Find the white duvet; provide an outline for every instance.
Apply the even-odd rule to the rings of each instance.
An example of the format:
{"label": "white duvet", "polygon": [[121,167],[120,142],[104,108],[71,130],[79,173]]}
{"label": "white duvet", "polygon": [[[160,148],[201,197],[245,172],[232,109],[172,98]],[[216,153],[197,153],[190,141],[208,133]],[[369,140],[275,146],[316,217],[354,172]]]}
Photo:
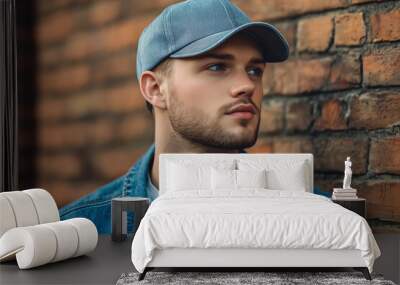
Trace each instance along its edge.
{"label": "white duvet", "polygon": [[153,201],[141,222],[132,243],[132,261],[137,271],[142,272],[148,263],[152,260],[154,249],[177,248],[271,248],[359,249],[367,267],[371,273],[374,261],[380,255],[380,251],[372,234],[370,227],[364,218],[334,203],[328,198],[318,195],[305,192],[258,189],[249,189],[231,192],[219,193],[218,197],[203,192],[200,196],[197,191],[172,192],[163,194]]}

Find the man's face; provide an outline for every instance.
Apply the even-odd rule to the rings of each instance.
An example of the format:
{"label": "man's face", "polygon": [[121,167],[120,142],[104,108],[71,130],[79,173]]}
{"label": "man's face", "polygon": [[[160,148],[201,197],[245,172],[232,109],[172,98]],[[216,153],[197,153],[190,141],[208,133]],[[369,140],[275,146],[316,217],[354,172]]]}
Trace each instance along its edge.
{"label": "man's face", "polygon": [[[257,139],[260,120],[260,110],[262,98],[262,77],[265,65],[262,61],[262,56],[255,43],[243,35],[238,35],[233,37],[220,46],[200,56],[182,59],[175,59],[168,86],[169,92],[167,99],[168,113],[172,128],[185,139],[194,143],[218,148],[239,149],[246,148],[254,145]],[[241,106],[247,108],[241,111],[233,112],[236,108]]]}

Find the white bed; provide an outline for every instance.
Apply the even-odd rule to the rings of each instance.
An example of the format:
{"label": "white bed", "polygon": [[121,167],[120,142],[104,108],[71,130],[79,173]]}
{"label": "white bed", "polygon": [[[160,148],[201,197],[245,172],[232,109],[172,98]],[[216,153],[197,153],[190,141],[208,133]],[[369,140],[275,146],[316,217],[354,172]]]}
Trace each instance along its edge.
{"label": "white bed", "polygon": [[[313,194],[313,154],[160,154],[160,195],[152,204],[142,220],[132,243],[132,262],[141,275],[139,279],[143,279],[146,272],[157,267],[253,267],[353,267],[362,271],[368,280],[372,271],[374,260],[381,254],[368,225],[364,218],[334,203],[325,197]],[[229,175],[233,175],[234,187]],[[213,171],[210,175],[210,165]]]}

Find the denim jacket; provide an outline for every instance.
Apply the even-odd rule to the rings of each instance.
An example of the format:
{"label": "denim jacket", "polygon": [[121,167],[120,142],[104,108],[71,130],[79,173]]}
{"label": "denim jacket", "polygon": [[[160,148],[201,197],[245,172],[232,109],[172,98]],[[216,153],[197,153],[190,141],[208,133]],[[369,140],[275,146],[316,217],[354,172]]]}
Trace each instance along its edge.
{"label": "denim jacket", "polygon": [[[145,197],[150,199],[151,203],[155,196],[149,193],[148,176],[155,152],[154,142],[147,151],[129,170],[126,174],[99,188],[95,191],[84,196],[60,209],[60,216],[61,220],[69,219],[77,217],[84,217],[90,219],[96,226],[99,233],[104,234],[111,234],[111,201],[113,198],[125,196]],[[132,231],[134,217],[134,213],[129,213],[127,219],[128,233]],[[240,153],[246,153],[245,151],[241,150]]]}

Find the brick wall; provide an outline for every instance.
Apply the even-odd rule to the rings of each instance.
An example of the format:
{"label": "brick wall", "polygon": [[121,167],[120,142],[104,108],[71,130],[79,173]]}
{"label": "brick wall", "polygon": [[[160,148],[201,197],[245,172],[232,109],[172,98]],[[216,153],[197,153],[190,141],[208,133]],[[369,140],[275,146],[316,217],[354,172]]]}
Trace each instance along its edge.
{"label": "brick wall", "polygon": [[376,228],[399,228],[400,216],[400,1],[357,1],[335,0],[328,1],[309,0],[295,1],[283,0],[255,1],[236,0],[235,2],[255,20],[268,21],[277,25],[286,36],[291,47],[290,59],[282,64],[270,64],[265,75],[265,95],[262,118],[261,135],[257,145],[250,151],[259,152],[310,152],[314,154],[315,170],[315,180],[314,185],[324,191],[331,191],[333,187],[341,187],[343,180],[344,160],[350,155],[353,162],[353,175],[352,186],[358,189],[359,196],[367,198],[368,217]]}
{"label": "brick wall", "polygon": [[[152,118],[146,109],[144,100],[139,91],[135,76],[135,52],[137,41],[142,30],[162,9],[172,1],[135,1],[37,0],[36,5],[36,23],[35,30],[37,53],[37,86],[38,94],[36,102],[36,139],[34,143],[23,139],[23,144],[36,144],[35,168],[37,172],[34,187],[44,187],[53,194],[59,207],[103,185],[124,174],[147,149],[153,140],[154,130]],[[29,170],[22,173],[29,176]],[[25,131],[27,139],[31,135]],[[27,188],[29,183],[23,183]]]}
{"label": "brick wall", "polygon": [[[342,184],[345,157],[351,156],[353,163],[353,186],[359,190],[359,195],[368,199],[368,217],[380,221],[379,225],[387,225],[383,221],[393,221],[391,227],[398,227],[400,220],[400,1],[320,0],[234,0],[252,19],[274,23],[286,36],[290,45],[290,59],[283,64],[268,64],[264,80],[265,94],[259,140],[249,152],[312,152],[315,160],[315,186],[326,192]],[[139,92],[135,76],[135,51],[138,38],[143,28],[166,6],[176,0],[138,1],[38,0],[37,5],[37,19],[36,32],[38,56],[37,141],[38,149],[36,163],[38,174],[37,185],[47,189],[54,195],[60,206],[125,173],[153,141],[154,129],[152,119]]]}

